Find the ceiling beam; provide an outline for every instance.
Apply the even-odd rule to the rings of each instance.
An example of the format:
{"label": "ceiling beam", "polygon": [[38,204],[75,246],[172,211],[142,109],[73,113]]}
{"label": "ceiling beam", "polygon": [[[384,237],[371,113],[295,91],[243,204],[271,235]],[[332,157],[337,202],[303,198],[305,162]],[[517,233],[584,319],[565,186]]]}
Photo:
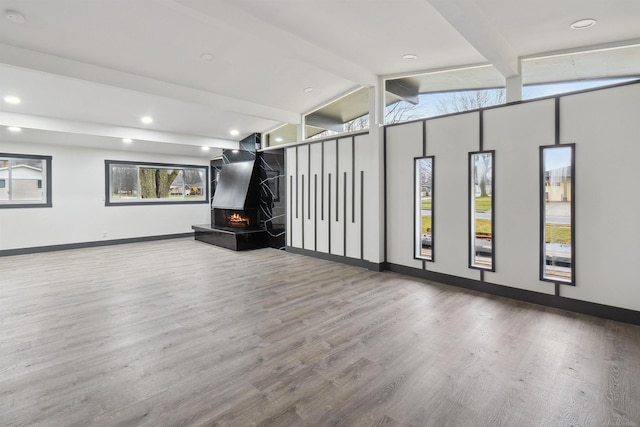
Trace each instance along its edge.
{"label": "ceiling beam", "polygon": [[482,55],[506,78],[513,77],[519,75],[518,56],[503,36],[497,30],[478,6],[474,0],[425,0],[446,20]]}
{"label": "ceiling beam", "polygon": [[114,87],[191,103],[211,108],[213,110],[230,112],[280,122],[299,124],[301,120],[301,114],[296,113],[227,96],[174,84],[154,79],[81,62],[0,43],[0,62],[13,66]]}
{"label": "ceiling beam", "polygon": [[95,136],[114,138],[129,138],[142,141],[150,141],[183,145],[218,148],[239,149],[239,142],[214,138],[143,129],[106,125],[38,116],[0,111],[0,125],[21,127],[21,128]]}

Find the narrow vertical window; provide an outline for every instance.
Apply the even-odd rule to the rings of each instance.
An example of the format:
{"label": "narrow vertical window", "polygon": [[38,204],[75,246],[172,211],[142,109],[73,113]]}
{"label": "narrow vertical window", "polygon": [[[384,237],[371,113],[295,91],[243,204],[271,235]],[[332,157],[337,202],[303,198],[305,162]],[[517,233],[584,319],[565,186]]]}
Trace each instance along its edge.
{"label": "narrow vertical window", "polygon": [[494,271],[494,198],[494,151],[485,151],[469,153],[469,205],[470,267]]}
{"label": "narrow vertical window", "polygon": [[414,182],[415,190],[415,222],[415,258],[432,261],[434,248],[433,245],[433,226],[434,222],[433,211],[433,195],[434,187],[433,183],[434,161],[434,156],[429,157],[415,158]]}
{"label": "narrow vertical window", "polygon": [[541,172],[540,176],[541,234],[541,280],[574,284],[574,214],[574,155],[575,144],[564,144],[540,147],[540,154]]}

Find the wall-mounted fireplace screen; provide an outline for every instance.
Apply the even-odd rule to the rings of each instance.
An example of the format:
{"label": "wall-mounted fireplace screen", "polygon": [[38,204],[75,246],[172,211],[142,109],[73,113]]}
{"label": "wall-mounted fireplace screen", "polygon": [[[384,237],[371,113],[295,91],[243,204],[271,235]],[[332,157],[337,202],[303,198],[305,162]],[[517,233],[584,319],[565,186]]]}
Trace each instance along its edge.
{"label": "wall-mounted fireplace screen", "polygon": [[414,225],[415,223],[415,249],[414,254],[415,258],[433,261],[433,205],[433,195],[434,187],[433,183],[434,161],[433,156],[427,157],[415,158],[414,172],[415,206]]}
{"label": "wall-mounted fireplace screen", "polygon": [[494,271],[494,162],[494,151],[469,152],[469,213],[470,267]]}
{"label": "wall-mounted fireplace screen", "polygon": [[540,147],[540,154],[541,172],[540,176],[541,200],[541,280],[573,284],[574,274],[574,209],[574,143]]}

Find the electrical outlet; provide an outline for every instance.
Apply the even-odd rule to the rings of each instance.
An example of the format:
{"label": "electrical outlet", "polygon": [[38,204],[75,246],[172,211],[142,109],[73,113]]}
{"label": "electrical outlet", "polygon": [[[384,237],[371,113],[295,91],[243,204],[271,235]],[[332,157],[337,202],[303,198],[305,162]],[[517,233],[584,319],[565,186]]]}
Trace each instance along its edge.
{"label": "electrical outlet", "polygon": [[108,232],[104,231],[102,235],[103,239],[104,238],[108,237]]}

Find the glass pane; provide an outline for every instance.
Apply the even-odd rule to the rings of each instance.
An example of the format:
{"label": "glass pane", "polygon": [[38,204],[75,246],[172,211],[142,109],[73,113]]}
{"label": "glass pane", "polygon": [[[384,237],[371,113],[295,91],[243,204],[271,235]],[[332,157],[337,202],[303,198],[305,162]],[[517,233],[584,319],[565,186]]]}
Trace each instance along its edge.
{"label": "glass pane", "polygon": [[[184,174],[182,170],[177,170],[178,173],[175,176],[169,187],[169,197],[172,199],[183,199],[185,195],[185,191],[188,193],[189,190],[185,187],[185,183]],[[172,176],[168,175],[167,178],[168,179]]]}
{"label": "glass pane", "polygon": [[492,214],[493,204],[493,152],[484,152],[482,153],[476,153],[471,156],[471,190],[470,199],[471,210],[472,262],[472,266],[476,267],[492,269],[493,248],[492,242],[493,232]]}
{"label": "glass pane", "polygon": [[543,149],[544,193],[544,249],[545,257],[543,274],[544,278],[561,281],[572,281],[572,208],[572,146],[559,146],[557,147],[547,147]]}
{"label": "glass pane", "polygon": [[44,201],[44,196],[43,189],[38,187],[38,182],[45,179],[44,161],[37,159],[12,159],[10,162],[10,168],[8,184],[9,198],[13,201]]}
{"label": "glass pane", "polygon": [[189,199],[203,199],[206,197],[205,188],[205,180],[206,178],[204,169],[184,169],[185,183],[185,197]]}
{"label": "glass pane", "polygon": [[388,124],[470,110],[506,103],[506,92],[504,88],[504,78],[494,66],[485,65],[438,71],[389,79],[385,80],[385,112],[384,123]]}
{"label": "glass pane", "polygon": [[111,200],[121,200],[138,199],[138,171],[137,166],[128,166],[119,165],[111,167]]}
{"label": "glass pane", "polygon": [[1,158],[0,161],[0,201],[9,201],[9,170],[10,172],[9,165],[9,159]]}
{"label": "glass pane", "polygon": [[159,168],[147,168],[141,167],[139,170],[140,188],[141,198],[146,199],[161,199],[176,198],[183,199],[184,183],[182,170],[178,170]]}
{"label": "glass pane", "polygon": [[427,157],[415,159],[415,173],[416,181],[415,185],[416,197],[416,217],[417,221],[416,226],[416,256],[423,259],[432,260],[433,254],[433,242],[432,238],[433,234],[433,167],[434,157]]}

